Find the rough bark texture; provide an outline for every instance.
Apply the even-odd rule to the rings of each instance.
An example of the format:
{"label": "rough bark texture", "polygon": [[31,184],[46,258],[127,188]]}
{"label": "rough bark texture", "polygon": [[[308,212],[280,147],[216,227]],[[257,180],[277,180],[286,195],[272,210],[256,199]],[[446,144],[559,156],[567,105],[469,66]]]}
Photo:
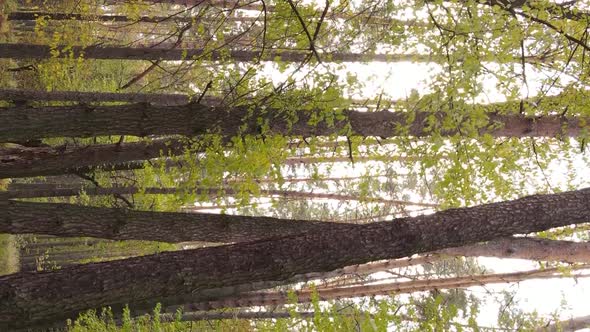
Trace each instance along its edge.
{"label": "rough bark texture", "polygon": [[111,22],[132,22],[155,23],[160,23],[165,21],[174,22],[183,22],[190,23],[193,19],[190,17],[159,17],[157,16],[151,17],[144,16],[136,18],[131,18],[124,15],[93,15],[74,13],[37,12],[21,12],[15,11],[8,14],[8,20],[16,21],[17,20],[35,20],[40,17],[50,20],[69,20],[88,21]]}
{"label": "rough bark texture", "polygon": [[[333,126],[323,121],[314,126],[308,125],[315,111],[296,111],[289,113],[272,110],[255,110],[251,112],[244,108],[210,107],[198,104],[189,104],[181,106],[161,106],[142,104],[102,106],[10,107],[0,109],[0,141],[22,141],[53,137],[86,137],[106,135],[132,135],[136,136],[180,134],[178,135],[196,136],[208,133],[218,133],[225,137],[233,137],[237,135],[261,135],[258,120],[264,120],[268,125],[268,130],[263,134],[273,134],[303,136],[325,136],[348,133],[349,125],[354,135],[364,136],[393,137],[403,135],[422,137],[432,134],[427,123],[432,115],[441,120],[446,116],[440,113],[416,112],[414,122],[409,122],[407,113],[383,111],[373,112],[343,111],[344,119],[335,122]],[[588,125],[585,119],[567,118],[556,116],[545,116],[536,118],[526,117],[522,115],[503,115],[488,113],[489,125],[479,129],[479,134],[485,133],[498,137],[530,137],[577,136]],[[440,130],[440,135],[454,135],[458,133],[457,129]]]}
{"label": "rough bark texture", "polygon": [[[82,191],[89,195],[124,195],[135,194],[141,192],[147,194],[181,194],[185,192],[191,192],[200,195],[205,194],[213,197],[221,193],[225,195],[235,195],[236,191],[231,188],[189,188],[185,190],[171,187],[165,188],[150,187],[142,190],[136,187],[91,188],[78,187],[76,188],[58,188],[19,190],[10,190],[6,192],[9,198],[59,197],[70,196],[76,196]],[[347,195],[324,193],[315,193],[285,190],[280,190],[260,189],[259,193],[263,196],[277,196],[286,198],[309,199],[328,199],[344,201],[359,201],[408,206],[438,207],[438,204],[389,199],[374,197],[362,197],[351,195]]]}
{"label": "rough bark texture", "polygon": [[180,94],[165,94],[151,93],[147,94],[137,93],[118,93],[96,92],[64,91],[48,91],[28,90],[6,89],[0,89],[0,100],[25,101],[67,101],[83,103],[104,102],[112,102],[147,103],[152,103],[160,105],[180,105],[188,103],[190,99],[188,96]]}
{"label": "rough bark texture", "polygon": [[92,237],[116,240],[144,240],[176,243],[190,241],[201,241],[222,243],[241,242],[275,236],[299,234],[308,231],[347,229],[355,229],[355,225],[309,221],[286,220],[274,218],[190,213],[154,212],[80,206],[71,204],[53,203],[39,203],[15,201],[4,202],[3,214],[0,218],[0,233],[21,234],[30,233],[52,235],[64,237]]}
{"label": "rough bark texture", "polygon": [[80,147],[70,147],[66,146],[56,147],[32,147],[16,146],[8,148],[0,148],[0,178],[12,178],[57,175],[71,173],[82,173],[99,168],[106,170],[130,169],[143,167],[143,163],[130,163],[138,160],[142,161],[163,156],[179,155],[184,153],[190,145],[181,140],[169,139],[171,140],[158,140],[147,142],[140,142],[116,144],[105,144]]}
{"label": "rough bark texture", "polygon": [[[334,270],[342,267],[376,260],[405,257],[410,255],[499,238],[511,235],[535,232],[555,227],[588,222],[590,218],[590,188],[550,195],[534,195],[511,201],[483,205],[470,208],[453,209],[429,215],[359,226],[353,225],[333,229],[329,232],[308,232],[303,234],[216,247],[165,253],[117,261],[77,266],[56,271],[37,273],[19,273],[0,277],[0,328],[8,329],[49,323],[73,317],[86,308],[110,305],[116,310],[128,303],[133,308],[148,308],[158,301],[165,306],[193,301],[208,290],[249,284],[290,280],[301,274]],[[0,203],[1,211],[8,211],[12,203],[3,199]],[[9,213],[3,213],[0,217],[4,220]]]}
{"label": "rough bark texture", "polygon": [[[275,61],[279,60],[285,62],[302,62],[308,59],[310,52],[290,51],[278,51],[266,50],[263,55],[260,51],[237,50],[217,51],[219,50],[207,51],[201,48],[189,49],[177,48],[173,49],[167,48],[159,48],[139,47],[135,48],[104,46],[92,46],[86,47],[75,46],[71,47],[59,47],[55,50],[60,52],[58,57],[78,57],[82,56],[87,59],[111,59],[134,60],[174,60],[178,61],[183,60],[199,59],[215,61],[226,59],[242,62],[265,61]],[[430,55],[411,54],[374,54],[352,53],[325,53],[321,54],[323,62],[397,62],[401,61],[420,62],[434,61]],[[0,43],[0,58],[29,58],[44,59],[54,57],[49,45],[17,44]]]}

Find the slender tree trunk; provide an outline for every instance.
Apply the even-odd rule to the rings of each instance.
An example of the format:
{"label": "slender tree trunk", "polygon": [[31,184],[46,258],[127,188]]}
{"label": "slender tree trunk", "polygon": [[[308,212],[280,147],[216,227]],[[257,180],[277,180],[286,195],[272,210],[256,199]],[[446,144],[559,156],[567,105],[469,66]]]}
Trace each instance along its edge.
{"label": "slender tree trunk", "polygon": [[147,94],[135,93],[116,93],[94,92],[66,91],[44,91],[28,90],[0,89],[0,100],[25,101],[67,101],[83,103],[102,102],[118,102],[141,103],[152,103],[160,105],[182,105],[187,103],[191,100],[188,96],[179,94],[163,94],[151,93]]}
{"label": "slender tree trunk", "polygon": [[[192,151],[190,144],[182,140],[175,139],[116,144],[91,145],[79,147],[62,146],[58,147],[33,147],[15,146],[8,148],[0,148],[0,178],[15,178],[58,175],[73,173],[84,173],[98,169],[105,170],[125,170],[140,169],[144,167],[144,160],[162,157],[180,155],[188,151],[195,152],[203,152],[198,149]],[[344,162],[351,162],[350,158],[346,157],[325,158],[309,157],[295,157],[285,159],[285,165],[305,165],[309,163]],[[380,160],[386,161],[399,160],[410,160],[410,157],[398,157],[376,158],[354,157],[353,161]],[[181,161],[173,161],[168,167],[182,167],[186,164]],[[298,179],[297,181],[285,180],[285,182],[307,182],[316,181],[313,179]],[[338,178],[330,178],[329,181],[338,181]],[[328,179],[318,179],[318,181],[328,181]],[[261,183],[267,180],[260,180]]]}
{"label": "slender tree trunk", "polygon": [[496,5],[502,8],[521,8],[524,4],[531,9],[550,13],[553,19],[561,19],[580,20],[587,21],[590,15],[587,11],[569,8],[563,4],[561,5],[557,3],[548,3],[540,5],[534,3],[534,1],[522,0],[517,1],[503,0],[484,0],[479,2],[491,7]]}
{"label": "slender tree trunk", "polygon": [[569,319],[554,323],[544,327],[540,327],[535,330],[535,332],[572,332],[580,330],[586,328],[590,327],[590,315],[585,316],[575,317]]}
{"label": "slender tree trunk", "polygon": [[[148,1],[157,4],[163,4],[180,5],[188,7],[203,6],[209,6],[237,10],[235,9],[248,10],[253,10],[260,11],[261,5],[256,3],[258,1],[244,0],[246,1],[234,0],[167,0],[150,0]],[[110,0],[112,4],[127,3],[123,0]],[[268,10],[274,9],[274,6],[268,6]]]}
{"label": "slender tree trunk", "polygon": [[[7,329],[47,324],[74,317],[82,310],[109,305],[116,311],[128,303],[132,308],[145,309],[160,301],[164,306],[197,301],[208,293],[247,285],[252,290],[270,281],[292,282],[301,274],[326,271],[375,260],[396,258],[519,234],[526,234],[551,228],[587,222],[590,218],[590,188],[557,194],[528,196],[517,200],[449,210],[428,215],[366,225],[348,225],[334,228],[329,232],[309,232],[302,234],[216,247],[165,253],[116,261],[77,266],[44,273],[19,273],[0,277],[0,327]],[[18,206],[8,200],[0,200],[0,209],[7,212],[0,214],[2,224],[11,224],[11,207]],[[252,218],[252,227],[262,227],[269,218]],[[245,217],[229,216],[231,220],[241,222]],[[55,227],[60,227],[60,218],[51,222]],[[28,206],[26,213],[37,211]],[[152,229],[152,233],[166,230]],[[229,221],[227,229],[232,229]]]}
{"label": "slender tree trunk", "polygon": [[[175,22],[192,23],[194,19],[196,22],[207,20],[206,18],[186,16],[142,16],[137,18],[133,18],[123,15],[92,15],[76,13],[37,12],[21,11],[14,11],[8,14],[8,20],[14,21],[23,20],[35,20],[39,17],[44,17],[50,20],[56,20],[60,21],[67,20],[90,21],[109,22],[120,22],[133,23],[137,22],[146,23],[154,23]],[[325,24],[327,20],[341,19],[345,19],[349,21],[355,18],[361,20],[363,25],[383,25],[388,26],[392,25],[419,26],[428,27],[428,25],[415,20],[399,20],[390,18],[364,15],[345,15],[332,13],[323,19]],[[263,18],[259,17],[241,16],[227,16],[223,18],[224,21],[245,23],[246,22],[259,22],[263,23]],[[312,16],[303,16],[307,21],[318,21],[320,17]],[[274,16],[269,16],[267,20],[278,19]],[[261,5],[258,11],[264,11]]]}
{"label": "slender tree trunk", "polygon": [[[229,312],[183,312],[180,319],[182,321],[192,321],[215,320],[232,320],[237,319],[252,320],[275,319],[284,319],[293,317],[290,312],[278,312],[274,311],[270,312],[266,311],[264,312],[260,311],[256,312],[248,311],[231,311]],[[307,311],[305,312],[296,312],[296,317],[307,318],[315,316],[315,312],[311,311]],[[173,322],[176,318],[174,314],[162,314],[160,318],[163,321]],[[364,318],[364,314],[362,314]]]}
{"label": "slender tree trunk", "polygon": [[[78,57],[82,56],[87,59],[111,59],[134,60],[170,60],[177,61],[201,58],[213,61],[223,60],[228,58],[240,62],[266,61],[303,62],[309,57],[309,52],[282,50],[267,50],[263,55],[260,51],[238,50],[221,51],[215,50],[209,51],[204,49],[160,48],[140,47],[134,48],[110,46],[95,46],[83,47],[77,46],[52,48],[47,45],[21,44],[12,44],[0,43],[0,58],[15,58],[19,59],[28,58],[44,59],[55,57]],[[430,55],[412,54],[373,54],[351,53],[327,53],[321,55],[324,61],[335,62],[398,62],[402,61],[417,62],[430,62],[434,60]]]}
{"label": "slender tree trunk", "polygon": [[185,17],[173,16],[175,17],[144,16],[136,18],[130,18],[124,15],[94,15],[74,13],[42,12],[14,11],[8,14],[8,20],[16,21],[19,20],[35,20],[40,17],[43,17],[49,20],[55,20],[62,21],[67,20],[88,21],[111,22],[134,22],[150,23],[177,22],[191,23],[193,18],[191,17]]}
{"label": "slender tree trunk", "polygon": [[283,164],[289,166],[305,165],[317,163],[347,163],[356,162],[379,161],[385,162],[400,161],[412,161],[417,159],[415,158],[401,156],[397,156],[387,155],[385,156],[355,156],[351,159],[350,157],[346,156],[322,157],[293,157],[287,158]]}
{"label": "slender tree trunk", "polygon": [[[71,183],[61,182],[33,182],[27,183],[11,182],[8,186],[8,191],[17,192],[35,192],[39,190],[44,191],[49,191],[57,189],[74,189],[74,187],[80,187],[84,184],[85,180],[75,177],[81,181]],[[299,178],[284,178],[283,183],[304,183],[309,184],[325,182],[340,182],[362,180],[374,178],[385,178],[385,175],[377,175],[373,176],[364,176],[342,177]],[[277,179],[267,178],[256,179],[255,182],[262,184],[276,183]],[[224,182],[226,184],[240,183],[245,180],[239,179],[230,179]]]}
{"label": "slender tree trunk", "polygon": [[174,243],[192,241],[201,241],[223,243],[240,242],[269,237],[296,234],[308,231],[333,230],[342,228],[355,229],[355,225],[310,221],[284,220],[273,218],[190,213],[153,212],[82,206],[68,204],[7,201],[4,206],[3,216],[0,220],[0,233],[21,234],[30,233],[52,235],[64,237],[92,237],[115,240],[142,240]]}
{"label": "slender tree trunk", "polygon": [[307,282],[315,280],[327,280],[353,276],[366,276],[373,273],[398,269],[407,267],[434,263],[441,260],[459,256],[466,257],[481,257],[514,258],[538,261],[548,261],[590,264],[590,242],[576,242],[533,238],[511,237],[487,242],[430,252],[416,257],[390,260],[350,266],[324,273],[310,273],[300,277],[299,282]]}
{"label": "slender tree trunk", "polygon": [[[139,193],[152,194],[179,194],[188,192],[200,195],[204,194],[211,196],[215,196],[221,193],[223,195],[235,195],[236,191],[231,188],[189,188],[185,189],[173,188],[163,188],[151,187],[147,188],[127,187],[93,188],[78,187],[76,188],[59,188],[17,191],[18,190],[10,190],[6,192],[9,198],[59,197],[70,196],[76,196],[82,191],[89,195],[126,195]],[[357,201],[403,205],[429,207],[438,207],[438,204],[389,199],[374,197],[362,197],[351,195],[347,195],[324,193],[313,193],[296,191],[261,189],[259,195],[266,196],[277,196],[286,198],[309,199],[328,199],[344,201]]]}
{"label": "slender tree trunk", "polygon": [[322,274],[310,273],[302,281],[309,281],[321,279],[326,280],[333,279],[337,281],[339,277],[358,276],[364,276],[374,273],[407,267],[434,263],[441,260],[459,256],[464,257],[481,257],[514,258],[538,261],[547,261],[590,264],[590,242],[578,242],[533,238],[512,237],[496,240],[485,243],[480,243],[461,247],[449,248],[424,254],[416,257],[370,263],[347,267]]}
{"label": "slender tree trunk", "polygon": [[[441,113],[416,112],[413,122],[409,123],[407,113],[386,111],[372,112],[343,111],[344,118],[331,125],[323,121],[314,126],[308,125],[315,111],[295,111],[288,114],[270,110],[257,110],[250,112],[245,108],[222,108],[210,107],[198,104],[189,104],[182,106],[162,106],[138,104],[111,106],[82,106],[26,107],[9,107],[0,109],[0,141],[22,141],[53,137],[86,137],[106,135],[131,135],[138,136],[175,134],[193,136],[214,132],[226,137],[233,137],[237,135],[260,135],[259,120],[265,121],[268,125],[267,135],[273,134],[303,136],[329,136],[350,129],[355,135],[364,136],[393,137],[404,135],[423,137],[431,134],[427,120],[433,117],[443,121],[445,115]],[[545,116],[534,118],[518,115],[501,115],[494,113],[488,113],[489,126],[479,129],[480,134],[489,134],[496,137],[529,137],[578,136],[586,126],[584,119]],[[454,135],[458,133],[457,129],[440,129],[440,135]]]}
{"label": "slender tree trunk", "polygon": [[494,241],[457,248],[450,248],[435,252],[436,255],[449,256],[468,256],[475,257],[479,256],[505,258],[514,258],[538,261],[555,261],[571,263],[590,263],[590,242],[580,242],[552,240],[537,238],[530,238],[514,237]]}
{"label": "slender tree trunk", "polygon": [[[35,147],[31,148],[21,146],[6,148],[0,148],[0,178],[12,178],[57,175],[72,173],[84,173],[99,168],[103,170],[122,170],[139,168],[143,167],[143,160],[167,156],[179,155],[185,153],[190,145],[181,140],[160,140],[129,143],[93,145],[73,148],[67,146],[53,147]],[[131,163],[138,160],[142,162],[138,163]]]}
{"label": "slender tree trunk", "polygon": [[[549,268],[549,269],[500,274],[482,275],[473,275],[461,277],[409,281],[345,287],[338,287],[318,288],[317,292],[320,300],[325,301],[347,298],[395,294],[404,294],[439,289],[465,288],[490,284],[516,282],[533,279],[570,278],[558,268]],[[210,310],[223,308],[284,305],[289,303],[289,297],[287,292],[279,291],[247,293],[237,298],[184,305],[189,311],[202,310]],[[308,290],[294,292],[299,303],[308,303],[312,301],[313,290]]]}

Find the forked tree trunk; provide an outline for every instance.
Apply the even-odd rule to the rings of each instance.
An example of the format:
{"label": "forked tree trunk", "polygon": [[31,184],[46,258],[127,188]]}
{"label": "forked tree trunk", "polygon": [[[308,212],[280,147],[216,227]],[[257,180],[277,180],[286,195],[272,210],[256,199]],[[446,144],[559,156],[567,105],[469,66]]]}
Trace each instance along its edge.
{"label": "forked tree trunk", "polygon": [[[0,277],[0,328],[7,329],[44,325],[75,317],[82,310],[109,305],[117,312],[126,304],[137,309],[148,309],[158,302],[165,306],[205,300],[207,293],[246,286],[252,291],[270,281],[292,282],[300,274],[329,271],[346,266],[384,259],[396,258],[519,234],[526,234],[551,228],[587,222],[590,218],[590,188],[557,194],[528,196],[517,200],[449,210],[429,215],[359,226],[355,225],[335,228],[328,232],[313,232],[217,247],[173,252],[109,262],[77,266],[44,273],[18,273]],[[0,209],[6,212],[12,203],[2,199]],[[9,213],[2,213],[0,219],[5,224]],[[54,226],[60,227],[57,219]],[[234,217],[239,221],[243,217]]]}

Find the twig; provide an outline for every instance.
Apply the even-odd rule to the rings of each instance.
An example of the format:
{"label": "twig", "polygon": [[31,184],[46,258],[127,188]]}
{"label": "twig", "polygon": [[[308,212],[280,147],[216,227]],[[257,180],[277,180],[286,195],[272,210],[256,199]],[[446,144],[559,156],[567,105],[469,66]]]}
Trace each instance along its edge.
{"label": "twig", "polygon": [[199,97],[196,101],[195,103],[197,104],[201,104],[200,103],[208,90],[212,87],[212,81],[209,81],[205,87],[203,91]]}
{"label": "twig", "polygon": [[[293,0],[284,0],[288,2],[291,8],[296,16],[302,27],[310,43],[309,49],[312,51],[317,60],[321,63],[321,59],[315,47],[314,43],[314,39],[311,35],[303,19],[297,10],[295,4],[291,1]],[[318,24],[318,29],[316,29],[317,32],[319,29],[319,25]]]}

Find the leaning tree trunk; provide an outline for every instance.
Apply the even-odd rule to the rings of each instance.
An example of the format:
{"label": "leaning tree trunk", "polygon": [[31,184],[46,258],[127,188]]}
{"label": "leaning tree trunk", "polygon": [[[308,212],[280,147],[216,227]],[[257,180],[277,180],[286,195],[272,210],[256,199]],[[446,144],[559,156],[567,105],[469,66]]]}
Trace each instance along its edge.
{"label": "leaning tree trunk", "polygon": [[581,330],[590,326],[590,315],[586,315],[588,316],[573,317],[567,320],[560,321],[546,326],[537,328],[534,332],[572,332],[576,331]]}
{"label": "leaning tree trunk", "polygon": [[[334,278],[363,276],[378,272],[386,271],[425,264],[429,264],[456,256],[473,257],[481,256],[503,258],[516,258],[540,261],[553,261],[573,263],[583,263],[590,264],[590,244],[565,241],[512,237],[488,242],[440,250],[426,253],[416,257],[388,260],[348,266],[328,272],[319,273],[315,272],[298,275],[297,282],[308,282],[316,280],[328,281]],[[242,285],[241,287],[226,289],[219,293],[213,292],[208,293],[213,297],[222,298],[237,298],[243,293],[253,290],[257,286]],[[282,282],[267,282],[264,287],[258,289],[280,286]],[[326,281],[319,284],[325,285]]]}
{"label": "leaning tree trunk", "polygon": [[92,237],[115,240],[143,240],[175,243],[191,241],[201,241],[223,243],[240,242],[276,236],[299,234],[308,231],[331,231],[342,228],[355,229],[355,225],[311,221],[285,220],[274,218],[191,213],[155,212],[83,206],[59,203],[41,203],[14,201],[4,202],[0,222],[0,233],[21,234],[29,233],[51,235],[63,237]]}
{"label": "leaning tree trunk", "polygon": [[[225,195],[236,195],[237,192],[233,189],[228,187],[210,188],[179,188],[169,187],[165,188],[151,187],[145,188],[131,187],[87,188],[82,186],[75,188],[46,188],[23,190],[8,190],[6,193],[9,198],[24,198],[78,196],[82,191],[88,195],[125,195],[141,193],[150,194],[175,194],[192,193],[198,195],[206,195],[214,197],[220,194]],[[258,194],[262,196],[276,196],[284,198],[303,199],[327,199],[343,201],[355,201],[390,204],[401,206],[413,206],[430,207],[434,208],[439,206],[438,204],[413,201],[398,200],[375,197],[362,197],[354,195],[349,195],[325,193],[313,193],[300,191],[265,189],[259,189]]]}
{"label": "leaning tree trunk", "polygon": [[[394,294],[405,294],[438,289],[452,289],[501,283],[517,282],[532,279],[541,279],[564,278],[570,277],[558,268],[550,268],[542,270],[534,270],[510,273],[482,275],[474,275],[448,278],[382,283],[377,284],[343,287],[319,287],[315,290],[302,290],[293,292],[297,297],[297,303],[311,303],[315,291],[321,301],[326,301],[357,297],[374,296]],[[184,308],[189,311],[210,310],[225,308],[286,305],[290,303],[290,292],[278,291],[264,291],[244,294],[235,298],[228,298],[223,300],[184,304]]]}
{"label": "leaning tree trunk", "polygon": [[[429,215],[359,226],[355,225],[335,228],[329,232],[313,232],[210,248],[173,252],[109,262],[77,266],[44,273],[17,273],[0,278],[0,327],[6,329],[44,325],[72,318],[85,309],[109,305],[116,311],[128,304],[133,308],[146,309],[159,302],[165,306],[202,300],[209,291],[249,285],[255,290],[256,284],[274,281],[292,282],[299,275],[311,272],[329,271],[346,266],[382,259],[399,258],[415,254],[490,240],[515,234],[525,234],[573,224],[586,223],[590,218],[590,188],[550,195],[534,195],[515,200],[467,208],[453,209]],[[1,210],[6,212],[13,203],[3,199],[0,203]],[[0,217],[5,222],[9,214],[3,213]],[[59,219],[53,223],[59,228]]]}
{"label": "leaning tree trunk", "polygon": [[[335,111],[329,117],[326,111],[322,112],[323,117],[338,119],[333,124],[323,121],[315,125],[309,125],[317,111],[302,110],[289,112],[258,109],[251,111],[244,107],[229,108],[219,107],[211,107],[192,103],[181,106],[163,106],[140,104],[109,106],[8,107],[0,109],[0,142],[23,141],[54,137],[88,137],[106,135],[132,135],[136,136],[159,135],[182,135],[195,136],[212,133],[218,133],[225,137],[233,137],[237,135],[261,135],[328,136],[336,134],[343,134],[363,136],[393,137],[403,135],[421,137],[433,134],[430,123],[433,117],[441,121],[447,116],[443,113],[431,112],[412,112],[413,122],[408,113],[383,111],[375,112],[344,111],[340,114]],[[527,117],[523,115],[502,115],[495,113],[487,113],[489,123],[478,130],[480,134],[489,134],[496,137],[519,137],[576,136],[581,133],[586,125],[585,119],[569,118],[558,116]],[[451,135],[460,134],[458,129],[447,129],[441,128],[435,131],[441,135]],[[261,132],[260,121],[265,123],[266,132]]]}
{"label": "leaning tree trunk", "polygon": [[537,238],[532,238],[512,237],[463,247],[446,249],[432,253],[432,255],[441,257],[456,256],[512,258],[540,261],[554,261],[572,263],[586,263],[590,264],[590,242],[580,242],[552,240]]}

